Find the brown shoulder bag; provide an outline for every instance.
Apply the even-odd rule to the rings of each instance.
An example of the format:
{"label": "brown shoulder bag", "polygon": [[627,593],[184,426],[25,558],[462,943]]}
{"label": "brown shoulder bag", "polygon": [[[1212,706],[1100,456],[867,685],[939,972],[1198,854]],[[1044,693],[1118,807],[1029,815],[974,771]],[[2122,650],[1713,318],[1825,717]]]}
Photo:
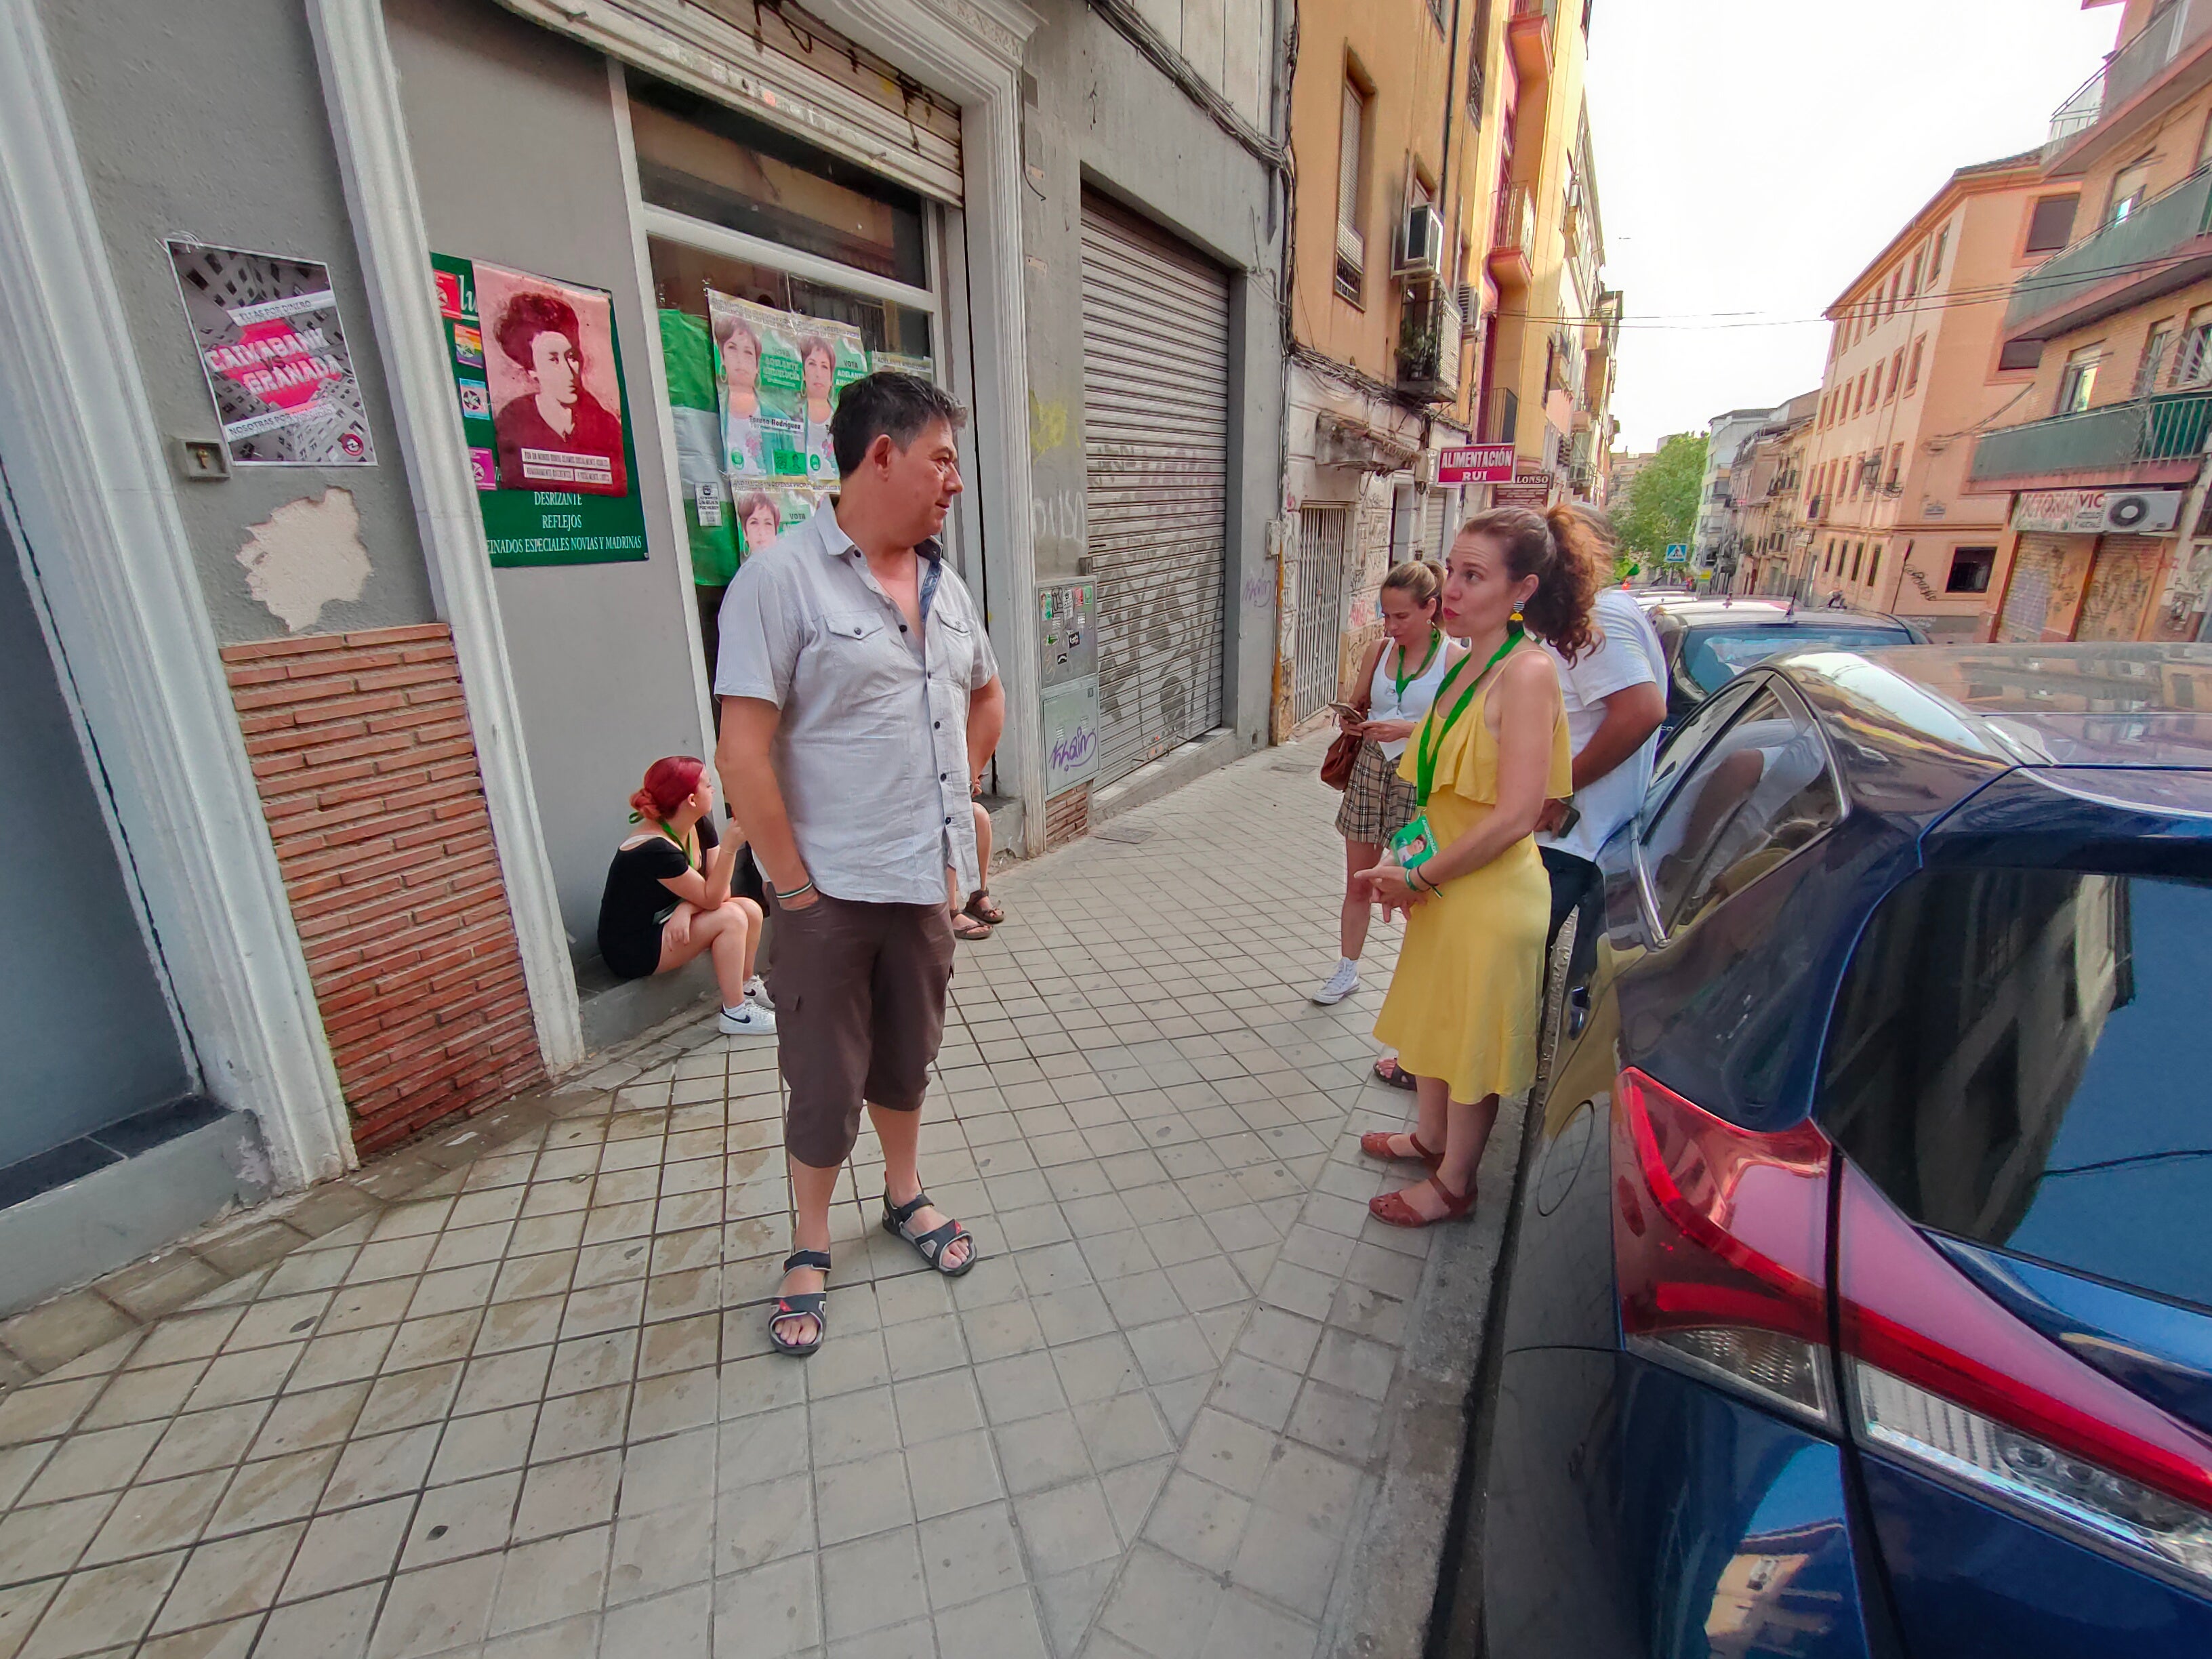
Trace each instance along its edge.
{"label": "brown shoulder bag", "polygon": [[[1328,748],[1320,770],[1321,780],[1328,786],[1340,792],[1347,789],[1364,738],[1355,734],[1341,732]],[[1387,635],[1376,642],[1367,655],[1354,702],[1363,719],[1370,712],[1373,678],[1378,662],[1389,642]]]}

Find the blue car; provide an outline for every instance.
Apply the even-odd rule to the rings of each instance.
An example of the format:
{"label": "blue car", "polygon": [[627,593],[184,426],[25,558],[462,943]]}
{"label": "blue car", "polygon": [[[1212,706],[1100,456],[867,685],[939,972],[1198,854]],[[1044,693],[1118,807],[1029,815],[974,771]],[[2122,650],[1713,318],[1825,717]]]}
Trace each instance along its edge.
{"label": "blue car", "polygon": [[2121,645],[1800,651],[1753,668],[1712,692],[1667,744],[1642,811],[1603,851],[1604,929],[1589,981],[1555,990],[1557,1045],[1502,1286],[1493,1401],[1480,1417],[1456,1651],[1472,1651],[1472,1599],[1488,1659],[1791,1656],[1796,1659],[2161,1659],[2212,1655],[2212,1102],[2203,1080],[2212,1059],[2212,647]]}

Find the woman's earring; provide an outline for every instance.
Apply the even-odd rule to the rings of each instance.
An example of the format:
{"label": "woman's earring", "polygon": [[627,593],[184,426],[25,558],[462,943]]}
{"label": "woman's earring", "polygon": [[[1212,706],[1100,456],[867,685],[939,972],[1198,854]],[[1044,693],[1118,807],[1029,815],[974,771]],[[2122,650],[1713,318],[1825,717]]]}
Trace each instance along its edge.
{"label": "woman's earring", "polygon": [[1523,622],[1523,612],[1517,605],[1512,612],[1510,619],[1512,623],[1518,623]]}

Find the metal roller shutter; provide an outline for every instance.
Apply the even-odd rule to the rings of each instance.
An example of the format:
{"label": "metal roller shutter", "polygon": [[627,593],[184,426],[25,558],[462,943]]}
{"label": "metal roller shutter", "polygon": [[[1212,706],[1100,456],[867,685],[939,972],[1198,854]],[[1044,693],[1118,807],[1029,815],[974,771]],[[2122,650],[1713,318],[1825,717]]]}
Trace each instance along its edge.
{"label": "metal roller shutter", "polygon": [[2110,534],[2101,538],[2083,599],[2075,636],[2080,641],[2131,641],[2140,638],[2154,587],[2172,543],[2154,537]]}
{"label": "metal roller shutter", "polygon": [[1103,786],[1210,729],[1220,721],[1226,550],[1229,287],[1224,273],[1166,235],[1086,193],[1082,208],[1085,416],[1088,548],[1097,586]]}
{"label": "metal roller shutter", "polygon": [[2036,642],[2041,640],[2055,578],[2063,561],[2071,538],[2051,535],[2022,534],[2014,556],[1996,639],[2001,642]]}

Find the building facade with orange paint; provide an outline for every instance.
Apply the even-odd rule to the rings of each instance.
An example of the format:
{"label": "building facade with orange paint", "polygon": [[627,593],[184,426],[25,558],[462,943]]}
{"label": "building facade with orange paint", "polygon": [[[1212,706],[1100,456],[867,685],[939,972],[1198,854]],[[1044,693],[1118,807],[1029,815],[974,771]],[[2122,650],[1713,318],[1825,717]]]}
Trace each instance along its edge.
{"label": "building facade with orange paint", "polygon": [[2014,416],[1977,441],[1968,485],[2007,512],[2006,580],[1989,597],[1983,636],[2008,641],[2191,640],[2203,635],[2212,584],[2212,526],[2205,511],[2204,451],[2212,424],[2212,6],[2130,0],[2118,9],[2116,51],[2056,114],[2039,159],[2042,198],[2070,222],[2063,245],[2012,286],[2000,325],[2008,360],[2034,366]]}
{"label": "building facade with orange paint", "polygon": [[1802,600],[1822,601],[1839,592],[1850,605],[1906,616],[1939,641],[1979,638],[1987,596],[2002,586],[2007,503],[1967,489],[1966,471],[1978,433],[2015,415],[2033,399],[2033,364],[2004,349],[1999,305],[1990,302],[2065,239],[2066,194],[2045,188],[2039,156],[2032,153],[1961,168],[1892,239],[1827,310],[1834,331],[1803,470],[1802,520],[1808,533],[1784,580]]}
{"label": "building facade with orange paint", "polygon": [[[1412,556],[1440,557],[1465,514],[1493,503],[1600,498],[1613,429],[1609,412],[1620,297],[1602,289],[1602,237],[1581,84],[1589,9],[1577,0],[1307,0],[1297,8],[1297,48],[1289,89],[1290,149],[1297,161],[1288,321],[1291,361],[1275,728],[1282,735],[1320,714],[1376,629],[1378,586],[1391,564]],[[1511,447],[1510,480],[1462,484],[1439,479],[1438,453],[1475,441]]]}

